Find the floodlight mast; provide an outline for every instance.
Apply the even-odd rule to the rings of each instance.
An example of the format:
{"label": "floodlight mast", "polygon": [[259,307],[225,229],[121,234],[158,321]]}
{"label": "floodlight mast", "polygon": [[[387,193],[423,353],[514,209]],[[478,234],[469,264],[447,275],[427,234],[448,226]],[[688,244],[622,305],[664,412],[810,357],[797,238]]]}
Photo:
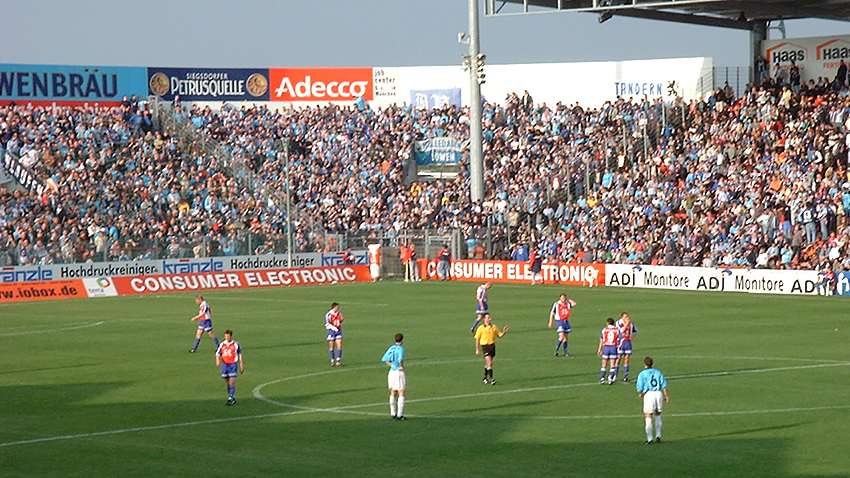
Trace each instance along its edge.
{"label": "floodlight mast", "polygon": [[470,77],[470,120],[469,124],[470,130],[469,164],[470,182],[470,197],[472,202],[479,202],[483,200],[484,194],[483,153],[482,108],[481,91],[480,87],[483,80],[483,58],[480,54],[479,39],[478,0],[468,0],[469,16],[469,50],[468,55],[470,68],[468,70]]}

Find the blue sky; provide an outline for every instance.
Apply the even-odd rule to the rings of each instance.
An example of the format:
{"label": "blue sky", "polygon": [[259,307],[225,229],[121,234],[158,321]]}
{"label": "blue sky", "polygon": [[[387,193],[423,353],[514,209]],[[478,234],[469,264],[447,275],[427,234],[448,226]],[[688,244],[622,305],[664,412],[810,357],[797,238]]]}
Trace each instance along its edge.
{"label": "blue sky", "polygon": [[[229,0],[151,0],[145,1],[105,0],[0,0],[3,24],[0,40],[0,63],[138,66],[234,67],[371,66],[459,65],[467,46],[457,43],[457,33],[468,29],[467,0]],[[480,17],[481,49],[491,64],[597,61],[706,56],[713,57],[715,66],[745,66],[749,60],[748,33],[740,31],[616,17],[601,25],[594,14],[555,13],[520,16]],[[850,23],[809,20],[786,21],[788,38],[850,33]]]}

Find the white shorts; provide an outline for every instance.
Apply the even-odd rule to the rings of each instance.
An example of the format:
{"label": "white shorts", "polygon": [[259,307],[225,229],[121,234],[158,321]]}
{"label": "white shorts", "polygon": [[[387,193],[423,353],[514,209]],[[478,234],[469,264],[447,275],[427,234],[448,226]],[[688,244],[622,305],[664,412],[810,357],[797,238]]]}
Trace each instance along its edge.
{"label": "white shorts", "polygon": [[663,406],[664,401],[662,391],[649,391],[644,394],[643,399],[644,402],[643,407],[643,413],[661,413]]}
{"label": "white shorts", "polygon": [[405,372],[401,370],[390,370],[388,373],[388,388],[391,390],[406,390],[406,381]]}

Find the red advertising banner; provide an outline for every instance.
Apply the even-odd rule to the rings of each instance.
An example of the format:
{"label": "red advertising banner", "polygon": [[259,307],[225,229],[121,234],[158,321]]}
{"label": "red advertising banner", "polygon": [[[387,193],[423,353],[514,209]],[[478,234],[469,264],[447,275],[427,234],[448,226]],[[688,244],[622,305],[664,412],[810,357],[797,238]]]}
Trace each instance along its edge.
{"label": "red advertising banner", "polygon": [[34,282],[0,283],[0,303],[25,301],[48,300],[79,298],[85,298],[89,297],[87,289],[82,280],[77,279],[75,280],[66,280]]}
{"label": "red advertising banner", "polygon": [[374,88],[372,68],[279,68],[269,70],[270,94],[270,100],[290,102],[299,101],[353,101],[359,97],[368,100],[373,100]]}
{"label": "red advertising banner", "polygon": [[372,281],[368,265],[349,265],[321,268],[302,268],[212,272],[118,277],[112,277],[118,295],[128,295],[225,289],[238,289],[268,287],[281,287],[361,282]]}
{"label": "red advertising banner", "polygon": [[[450,273],[452,280],[472,281],[512,282],[516,283],[531,282],[532,276],[529,265],[524,262],[502,261],[459,260],[451,262]],[[544,282],[570,285],[605,286],[605,264],[583,264],[543,263],[541,273]],[[436,271],[437,260],[419,260],[419,269],[423,279],[435,280],[439,278]]]}

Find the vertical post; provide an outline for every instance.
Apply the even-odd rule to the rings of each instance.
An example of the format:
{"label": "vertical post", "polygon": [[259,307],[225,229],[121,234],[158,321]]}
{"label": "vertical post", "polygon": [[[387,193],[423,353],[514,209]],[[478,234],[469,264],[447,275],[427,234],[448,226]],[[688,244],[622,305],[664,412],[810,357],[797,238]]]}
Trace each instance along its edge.
{"label": "vertical post", "polygon": [[483,141],[482,120],[482,105],[477,63],[480,50],[479,43],[478,0],[468,0],[469,16],[469,50],[470,66],[469,70],[470,78],[470,152],[469,156],[470,166],[470,199],[474,202],[483,200],[484,193],[483,156],[482,145]]}
{"label": "vertical post", "polygon": [[[753,20],[750,33],[749,52],[750,50],[749,64],[752,72],[755,70],[755,59],[761,52],[761,45],[764,40],[767,40],[768,34],[768,22],[763,20]],[[761,78],[755,78],[755,73],[751,80],[754,83],[763,81]],[[771,64],[768,61],[768,70]]]}
{"label": "vertical post", "polygon": [[285,164],[286,198],[287,226],[287,264],[288,268],[292,268],[292,220],[291,213],[290,172],[290,141],[287,137],[284,144]]}

